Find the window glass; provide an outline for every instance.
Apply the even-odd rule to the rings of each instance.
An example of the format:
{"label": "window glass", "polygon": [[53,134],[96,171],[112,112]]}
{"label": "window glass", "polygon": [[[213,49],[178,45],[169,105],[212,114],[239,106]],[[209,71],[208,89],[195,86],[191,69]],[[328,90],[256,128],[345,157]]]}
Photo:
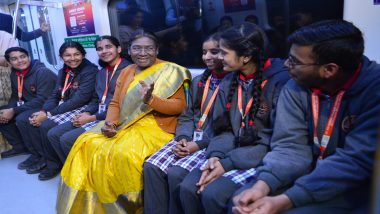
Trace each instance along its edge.
{"label": "window glass", "polygon": [[[57,59],[56,57],[54,48],[52,35],[51,31],[49,31],[45,34],[43,34],[42,38],[44,51],[45,51],[47,61],[52,65],[57,65]],[[40,26],[44,23],[50,23],[49,20],[50,18],[48,12],[48,8],[46,7],[37,7],[38,15],[38,22],[39,20],[38,26]]]}
{"label": "window glass", "polygon": [[324,19],[341,19],[343,16],[343,0],[311,0],[307,1],[301,0],[225,0],[221,1],[207,0],[159,0],[155,1],[143,0],[111,0],[109,4],[111,32],[120,39],[124,50],[128,48],[128,41],[132,33],[138,29],[142,28],[156,33],[160,40],[159,54],[159,58],[177,63],[184,66],[191,67],[204,67],[201,58],[201,45],[204,38],[210,34],[223,30],[231,26],[240,24],[245,21],[249,21],[260,25],[264,30],[268,38],[267,56],[272,57],[277,57],[286,58],[288,50],[286,40],[287,36],[296,29],[302,26]]}

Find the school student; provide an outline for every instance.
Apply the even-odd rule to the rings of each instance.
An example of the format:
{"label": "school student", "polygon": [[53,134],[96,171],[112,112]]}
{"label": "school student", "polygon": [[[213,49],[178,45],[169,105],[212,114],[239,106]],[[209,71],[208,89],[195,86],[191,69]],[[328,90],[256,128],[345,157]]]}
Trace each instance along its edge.
{"label": "school student", "polygon": [[[1,153],[2,158],[10,157],[29,152],[35,152],[33,147],[31,147],[24,143],[23,139],[17,125],[20,120],[27,120],[32,113],[42,108],[44,102],[53,91],[57,76],[50,70],[44,66],[44,64],[36,60],[31,60],[27,51],[20,47],[11,47],[5,51],[5,59],[11,66],[12,71],[10,76],[12,93],[10,101],[7,105],[0,107],[0,131],[12,146],[11,150]],[[18,168],[23,169],[26,167],[22,164],[18,164]]]}
{"label": "school student", "polygon": [[[214,34],[205,39],[202,46],[202,58],[207,67],[203,74],[196,77],[192,80],[191,89],[191,101],[178,120],[178,124],[176,128],[176,137],[148,159],[144,164],[144,213],[168,213],[169,207],[173,208],[178,201],[173,201],[170,197],[171,191],[175,191],[175,189],[169,189],[169,183],[174,182],[170,180],[170,175],[176,171],[180,173],[182,178],[195,167],[199,159],[203,157],[203,150],[207,147],[210,138],[214,135],[213,126],[213,113],[214,105],[219,89],[219,84],[228,73],[223,70],[222,61],[218,59],[219,51],[218,41],[219,39],[219,34]],[[177,165],[176,170],[170,168]]]}
{"label": "school student", "polygon": [[102,36],[94,41],[99,58],[99,63],[103,68],[97,73],[96,78],[95,92],[91,101],[83,111],[83,113],[77,114],[72,120],[57,126],[49,130],[48,134],[48,138],[51,144],[58,156],[61,164],[63,165],[75,141],[80,135],[94,126],[100,121],[105,119],[107,113],[108,105],[112,99],[118,77],[124,68],[128,66],[130,62],[121,56],[121,47],[118,39],[112,36]]}
{"label": "school student", "polygon": [[281,59],[264,59],[265,37],[263,31],[256,25],[248,23],[228,29],[222,33],[219,43],[221,51],[220,57],[223,61],[224,70],[237,72],[227,78],[220,84],[220,93],[218,99],[219,104],[222,108],[215,109],[217,115],[222,115],[219,120],[215,121],[218,134],[212,138],[206,152],[206,157],[200,166],[188,174],[179,186],[179,196],[184,213],[226,213],[228,201],[237,189],[255,177],[255,169],[269,149],[269,144],[273,127],[277,99],[283,85],[288,81],[289,77]]}

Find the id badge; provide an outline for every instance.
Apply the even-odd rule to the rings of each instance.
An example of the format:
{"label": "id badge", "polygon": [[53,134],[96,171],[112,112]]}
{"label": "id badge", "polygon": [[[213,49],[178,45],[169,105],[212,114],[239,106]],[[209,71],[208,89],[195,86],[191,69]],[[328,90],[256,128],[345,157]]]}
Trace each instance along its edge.
{"label": "id badge", "polygon": [[106,105],[104,104],[99,104],[98,112],[99,114],[105,112],[106,110]]}
{"label": "id badge", "polygon": [[59,100],[59,105],[63,104],[64,102],[62,99],[60,102]]}
{"label": "id badge", "polygon": [[203,130],[200,130],[198,129],[194,131],[193,137],[193,141],[199,141],[203,139]]}
{"label": "id badge", "polygon": [[17,105],[18,107],[24,105],[24,101],[21,100],[17,102]]}

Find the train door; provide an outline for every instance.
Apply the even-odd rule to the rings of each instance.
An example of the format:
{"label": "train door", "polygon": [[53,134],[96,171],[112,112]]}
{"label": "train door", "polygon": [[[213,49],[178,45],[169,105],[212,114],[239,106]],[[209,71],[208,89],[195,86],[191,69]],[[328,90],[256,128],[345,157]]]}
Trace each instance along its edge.
{"label": "train door", "polygon": [[[57,72],[59,67],[60,67],[56,52],[57,47],[55,47],[53,39],[53,30],[54,26],[50,22],[50,17],[49,13],[53,10],[58,10],[58,8],[53,8],[50,3],[49,7],[42,2],[38,2],[36,5],[30,4],[21,4],[16,19],[17,26],[25,32],[30,32],[39,29],[44,22],[50,25],[51,30],[44,34],[40,37],[29,41],[23,41],[19,40],[20,46],[28,50],[32,59],[37,59],[42,62],[50,69]],[[9,6],[11,12],[15,15],[15,5],[13,4]]]}

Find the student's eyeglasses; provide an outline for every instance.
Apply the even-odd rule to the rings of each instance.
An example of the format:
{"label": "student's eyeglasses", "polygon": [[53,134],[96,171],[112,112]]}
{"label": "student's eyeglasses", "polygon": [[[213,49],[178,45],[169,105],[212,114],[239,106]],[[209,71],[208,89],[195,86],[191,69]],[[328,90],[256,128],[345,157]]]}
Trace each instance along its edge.
{"label": "student's eyeglasses", "polygon": [[321,65],[318,63],[303,63],[298,60],[294,57],[290,55],[289,55],[287,59],[286,60],[285,64],[291,69],[292,69],[296,66],[298,65],[307,66],[312,66]]}

